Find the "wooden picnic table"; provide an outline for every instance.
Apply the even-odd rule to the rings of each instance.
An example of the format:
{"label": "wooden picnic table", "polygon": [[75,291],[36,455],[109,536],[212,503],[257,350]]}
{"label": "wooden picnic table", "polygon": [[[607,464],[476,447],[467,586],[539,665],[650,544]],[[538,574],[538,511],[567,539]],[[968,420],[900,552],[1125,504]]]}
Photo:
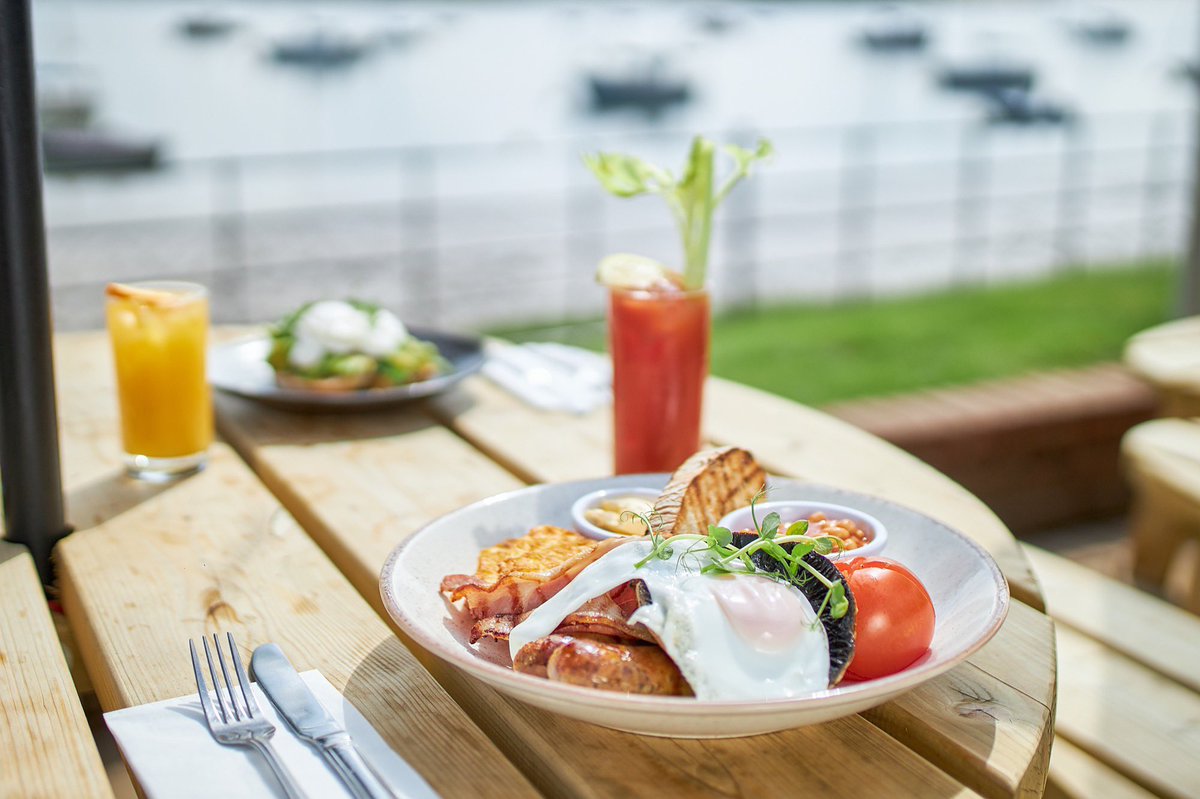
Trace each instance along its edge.
{"label": "wooden picnic table", "polygon": [[1162,416],[1200,416],[1200,317],[1191,317],[1162,324],[1141,332],[1131,338],[1125,349],[1124,360],[1133,372],[1154,386],[1160,397]]}
{"label": "wooden picnic table", "polygon": [[700,741],[641,737],[571,721],[508,699],[404,641],[383,618],[377,572],[391,549],[431,518],[472,501],[533,482],[600,476],[611,471],[609,411],[576,416],[537,412],[479,377],[432,401],[367,414],[314,416],[281,412],[230,395],[217,397],[218,441],[207,470],[172,485],[152,487],[123,478],[111,364],[106,335],[99,332],[60,335],[56,342],[67,508],[77,531],[56,548],[64,610],[102,707],[107,710],[193,693],[185,641],[206,633],[231,630],[245,653],[264,642],[277,641],[300,669],[317,668],[369,718],[389,744],[445,796],[559,796],[1039,796],[1045,787],[1056,697],[1055,635],[1025,555],[1001,522],[978,500],[935,470],[859,429],[789,401],[714,378],[708,389],[705,432],[710,441],[743,445],[776,473],[880,495],[931,514],[971,536],[994,555],[1009,580],[1015,602],[997,637],[960,667],[873,711],[829,723],[756,738]]}

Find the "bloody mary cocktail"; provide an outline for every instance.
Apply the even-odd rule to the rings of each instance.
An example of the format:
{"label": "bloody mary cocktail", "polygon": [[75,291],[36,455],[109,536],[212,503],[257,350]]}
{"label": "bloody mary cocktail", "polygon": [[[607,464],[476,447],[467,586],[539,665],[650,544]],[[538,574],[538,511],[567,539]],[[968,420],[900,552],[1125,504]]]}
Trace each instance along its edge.
{"label": "bloody mary cocktail", "polygon": [[709,294],[705,291],[612,289],[610,294],[609,333],[613,365],[615,465],[616,474],[672,471],[699,448],[703,387],[708,371],[710,328]]}

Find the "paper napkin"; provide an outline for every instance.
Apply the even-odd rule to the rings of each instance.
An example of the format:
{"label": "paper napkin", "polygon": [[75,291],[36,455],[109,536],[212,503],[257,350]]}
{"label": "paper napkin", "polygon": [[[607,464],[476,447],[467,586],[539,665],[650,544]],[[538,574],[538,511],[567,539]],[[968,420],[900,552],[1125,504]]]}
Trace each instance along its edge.
{"label": "paper napkin", "polygon": [[490,341],[486,349],[487,357],[482,370],[483,374],[495,383],[528,404],[542,410],[585,414],[612,402],[611,366],[607,358],[582,349],[551,342],[532,343],[517,345]]}
{"label": "paper napkin", "polygon": [[[129,768],[147,799],[231,799],[286,796],[262,756],[248,747],[220,745],[211,737],[197,694],[105,713],[105,719]],[[378,776],[399,796],[409,799],[436,799],[437,795],[417,772],[387,745],[371,725],[317,670],[300,674],[326,710],[346,728],[362,755]],[[270,742],[281,760],[312,799],[353,797],[318,750],[295,735],[255,683],[253,688],[262,712],[277,728]]]}

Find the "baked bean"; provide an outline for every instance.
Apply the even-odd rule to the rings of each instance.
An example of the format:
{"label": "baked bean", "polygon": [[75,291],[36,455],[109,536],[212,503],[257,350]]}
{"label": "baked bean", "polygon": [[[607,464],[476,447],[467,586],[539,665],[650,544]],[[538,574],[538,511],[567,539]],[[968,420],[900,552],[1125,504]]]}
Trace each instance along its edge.
{"label": "baked bean", "polygon": [[808,517],[809,526],[806,534],[810,536],[832,536],[841,541],[841,550],[846,551],[851,551],[865,546],[868,540],[868,531],[861,529],[852,519],[839,519],[831,520],[822,512],[815,512]]}

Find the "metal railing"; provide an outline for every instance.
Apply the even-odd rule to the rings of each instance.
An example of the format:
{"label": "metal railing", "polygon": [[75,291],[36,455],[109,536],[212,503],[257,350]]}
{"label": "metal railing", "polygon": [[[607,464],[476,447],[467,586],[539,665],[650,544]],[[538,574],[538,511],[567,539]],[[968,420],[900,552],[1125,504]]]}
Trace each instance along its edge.
{"label": "metal railing", "polygon": [[[441,145],[309,154],[256,155],[170,162],[157,173],[121,178],[49,178],[51,266],[60,325],[99,324],[99,287],[108,279],[173,276],[199,280],[213,287],[215,318],[228,322],[271,318],[312,297],[354,295],[375,298],[418,323],[472,327],[597,315],[604,299],[590,280],[597,259],[614,250],[636,251],[671,260],[679,247],[668,215],[656,198],[622,201],[607,197],[580,165],[579,155],[593,149],[628,149],[671,164],[686,150],[686,132],[661,132],[486,144]],[[1087,117],[1068,127],[1031,129],[956,122],[786,128],[762,132],[774,140],[781,156],[737,189],[720,213],[712,252],[716,302],[727,307],[798,299],[838,300],[1016,279],[1080,266],[1175,256],[1182,250],[1191,172],[1191,117],[1183,112]],[[749,142],[756,134],[737,130],[717,138]]]}

